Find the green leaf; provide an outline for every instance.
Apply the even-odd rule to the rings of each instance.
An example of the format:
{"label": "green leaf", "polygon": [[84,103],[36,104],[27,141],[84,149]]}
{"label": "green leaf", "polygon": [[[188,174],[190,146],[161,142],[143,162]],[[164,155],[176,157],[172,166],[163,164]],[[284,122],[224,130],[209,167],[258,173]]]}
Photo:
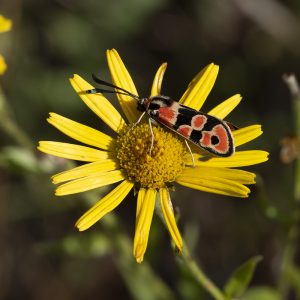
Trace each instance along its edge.
{"label": "green leaf", "polygon": [[262,287],[258,287],[252,288],[245,292],[245,293],[243,296],[243,300],[279,300],[281,299],[280,294],[276,290],[269,287],[260,286]]}
{"label": "green leaf", "polygon": [[229,298],[239,297],[243,294],[251,280],[256,267],[257,263],[262,260],[262,256],[256,256],[251,258],[236,269],[229,279],[225,285],[224,290],[225,295]]}
{"label": "green leaf", "polygon": [[36,159],[33,154],[26,149],[19,147],[11,146],[7,146],[3,148],[2,149],[0,153],[0,166],[12,170],[24,172],[37,173],[40,169],[40,168]]}

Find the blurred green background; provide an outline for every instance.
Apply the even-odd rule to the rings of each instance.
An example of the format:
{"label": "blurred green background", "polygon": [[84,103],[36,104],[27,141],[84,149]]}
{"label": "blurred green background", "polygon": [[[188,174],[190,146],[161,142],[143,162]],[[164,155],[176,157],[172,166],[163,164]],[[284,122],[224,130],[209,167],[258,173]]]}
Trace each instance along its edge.
{"label": "blurred green background", "polygon": [[[194,256],[208,275],[218,286],[222,286],[233,270],[250,257],[259,254],[264,256],[254,275],[251,286],[266,286],[277,289],[282,276],[282,261],[288,231],[292,222],[291,217],[297,206],[293,201],[294,164],[282,164],[279,157],[280,141],[283,137],[294,133],[292,103],[289,91],[282,79],[283,74],[292,72],[300,76],[300,2],[295,0],[278,1],[272,0],[211,0],[177,1],[165,0],[81,1],[61,0],[49,1],[27,0],[1,0],[0,13],[13,20],[13,31],[0,35],[0,51],[7,60],[8,70],[0,80],[14,119],[27,133],[35,146],[39,140],[69,140],[46,123],[48,112],[56,112],[77,121],[111,133],[83,103],[70,86],[68,79],[76,73],[91,81],[91,74],[96,73],[104,79],[110,80],[105,54],[105,49],[116,48],[128,68],[140,94],[145,96],[149,94],[153,77],[159,65],[166,60],[168,67],[163,86],[163,93],[177,99],[181,96],[189,82],[198,71],[212,61],[220,66],[220,72],[215,86],[204,107],[205,111],[234,94],[241,93],[244,99],[228,120],[240,127],[257,123],[263,125],[264,135],[247,145],[247,149],[262,149],[270,152],[270,161],[264,164],[247,168],[259,174],[259,184],[251,187],[252,192],[249,199],[236,199],[208,194],[177,187],[172,196],[173,202],[180,212],[179,226]],[[187,299],[211,299],[203,291],[173,253],[167,232],[158,217],[154,218],[144,266],[137,265],[131,255],[122,254],[122,242],[116,238],[122,231],[132,242],[134,231],[136,199],[132,193],[117,209],[118,222],[109,216],[85,233],[77,233],[73,223],[96,200],[106,193],[105,188],[90,195],[91,204],[76,196],[56,197],[48,174],[42,174],[25,158],[19,165],[15,158],[23,159],[20,150],[14,140],[1,131],[0,207],[0,299]],[[45,157],[36,151],[36,155],[52,174],[67,167],[65,161]],[[297,283],[291,282],[292,291],[286,293],[286,299],[296,299],[300,285],[299,274]],[[297,240],[293,246],[295,267],[300,259]],[[278,299],[267,289],[264,299]],[[161,298],[151,296],[155,289],[163,291]],[[152,284],[148,273],[164,286]],[[112,95],[111,100],[115,105],[117,100]]]}

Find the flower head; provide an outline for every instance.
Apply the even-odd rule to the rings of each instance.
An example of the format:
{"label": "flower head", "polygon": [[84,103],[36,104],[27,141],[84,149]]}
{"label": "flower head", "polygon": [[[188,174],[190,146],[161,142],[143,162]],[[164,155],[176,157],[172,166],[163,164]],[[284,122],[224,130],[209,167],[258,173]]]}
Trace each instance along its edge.
{"label": "flower head", "polygon": [[[9,31],[11,29],[12,25],[12,21],[9,19],[7,19],[1,15],[0,16],[0,33],[3,32]],[[7,66],[4,58],[1,54],[0,57],[0,75],[4,74],[7,68]]]}
{"label": "flower head", "polygon": [[[236,151],[232,157],[214,157],[196,147],[192,147],[193,155],[195,159],[194,166],[182,137],[161,126],[154,126],[152,134],[147,122],[141,122],[132,128],[128,126],[126,122],[119,113],[102,94],[86,94],[87,90],[94,89],[91,85],[76,74],[70,81],[74,89],[89,108],[95,113],[112,129],[116,132],[117,136],[113,138],[97,130],[51,112],[48,122],[65,134],[88,146],[66,143],[44,141],[40,142],[38,149],[46,153],[73,160],[82,161],[86,164],[55,175],[51,178],[55,184],[62,183],[56,190],[56,196],[78,193],[119,182],[119,185],[98,202],[77,221],[76,226],[80,231],[86,230],[119,205],[134,187],[138,190],[136,216],[136,224],[133,251],[137,262],[142,262],[146,250],[150,228],[157,196],[166,224],[178,250],[182,252],[183,244],[182,239],[177,226],[170,197],[169,187],[177,183],[191,188],[213,193],[237,197],[247,197],[250,191],[246,185],[255,183],[255,174],[234,168],[261,163],[267,160],[268,153],[260,150]],[[214,84],[218,71],[218,67],[211,63],[193,79],[179,102],[194,109],[199,110],[202,106]],[[131,78],[116,50],[107,50],[108,63],[114,84],[127,90],[134,95],[138,94]],[[234,142],[237,147],[250,141],[262,134],[261,125],[253,125],[233,131]],[[135,99],[127,95],[116,94],[129,124],[134,123],[140,116]],[[209,114],[223,119],[238,105],[241,99],[240,95],[234,95],[211,110]],[[151,91],[151,96],[160,95],[162,80],[167,64],[162,64],[155,76]],[[153,146],[150,154],[149,150],[153,141]]]}

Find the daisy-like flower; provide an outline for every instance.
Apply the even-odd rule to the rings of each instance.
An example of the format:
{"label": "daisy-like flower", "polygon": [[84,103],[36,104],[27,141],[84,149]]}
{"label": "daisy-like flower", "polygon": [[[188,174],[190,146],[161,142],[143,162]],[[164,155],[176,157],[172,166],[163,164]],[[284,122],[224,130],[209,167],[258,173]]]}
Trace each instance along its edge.
{"label": "daisy-like flower", "polygon": [[[248,197],[250,190],[246,185],[255,183],[255,174],[235,168],[261,163],[267,160],[268,153],[260,150],[236,151],[232,157],[214,157],[198,148],[194,147],[192,149],[195,160],[194,166],[190,155],[181,137],[162,126],[153,126],[154,144],[150,155],[152,136],[147,123],[142,121],[129,131],[130,125],[138,120],[141,113],[137,110],[136,100],[127,95],[117,94],[122,109],[127,119],[127,122],[106,98],[101,94],[86,94],[87,90],[94,89],[91,85],[79,76],[75,75],[70,81],[73,87],[87,106],[95,113],[112,129],[116,132],[116,137],[111,137],[97,130],[51,112],[48,122],[65,134],[88,146],[50,141],[41,141],[38,149],[45,153],[68,159],[86,162],[82,165],[52,176],[53,183],[61,184],[56,190],[56,195],[60,196],[82,192],[120,182],[114,189],[101,199],[76,222],[76,227],[81,231],[86,230],[119,205],[134,187],[138,192],[137,197],[136,222],[133,253],[138,263],[142,262],[146,250],[150,228],[156,201],[159,201],[165,221],[171,236],[178,250],[182,252],[183,244],[176,222],[170,197],[169,187],[176,183],[191,188],[212,193],[237,197]],[[179,102],[199,111],[212,88],[218,73],[218,66],[212,63],[200,72],[192,81]],[[126,68],[116,50],[107,50],[108,63],[114,84],[128,91],[134,95],[138,95],[136,88]],[[238,147],[258,137],[262,132],[260,125],[253,125],[233,131],[234,145]],[[234,95],[207,113],[221,119],[225,118],[239,103],[241,99],[241,95]],[[162,64],[156,74],[152,85],[151,96],[160,94],[162,81],[167,64]]]}
{"label": "daisy-like flower", "polygon": [[[12,21],[11,20],[4,17],[5,16],[0,15],[0,33],[2,32],[6,32],[10,30],[11,30],[12,25]],[[7,66],[4,58],[1,54],[0,56],[0,75],[3,75],[5,72],[7,68]]]}

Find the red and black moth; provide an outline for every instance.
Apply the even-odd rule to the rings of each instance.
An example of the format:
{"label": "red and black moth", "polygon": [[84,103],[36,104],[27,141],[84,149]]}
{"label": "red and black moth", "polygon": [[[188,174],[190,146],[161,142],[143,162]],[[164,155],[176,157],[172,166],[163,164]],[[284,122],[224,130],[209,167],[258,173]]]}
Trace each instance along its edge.
{"label": "red and black moth", "polygon": [[[230,126],[226,122],[211,115],[200,112],[183,105],[167,96],[160,95],[143,98],[137,96],[122,88],[102,80],[93,75],[93,79],[99,84],[113,88],[116,90],[108,90],[100,88],[94,88],[85,92],[90,94],[101,93],[115,93],[127,95],[137,100],[137,109],[143,112],[142,117],[146,112],[151,119],[173,131],[192,143],[216,156],[225,157],[233,156],[235,150],[233,137]],[[137,121],[139,122],[141,118]]]}

